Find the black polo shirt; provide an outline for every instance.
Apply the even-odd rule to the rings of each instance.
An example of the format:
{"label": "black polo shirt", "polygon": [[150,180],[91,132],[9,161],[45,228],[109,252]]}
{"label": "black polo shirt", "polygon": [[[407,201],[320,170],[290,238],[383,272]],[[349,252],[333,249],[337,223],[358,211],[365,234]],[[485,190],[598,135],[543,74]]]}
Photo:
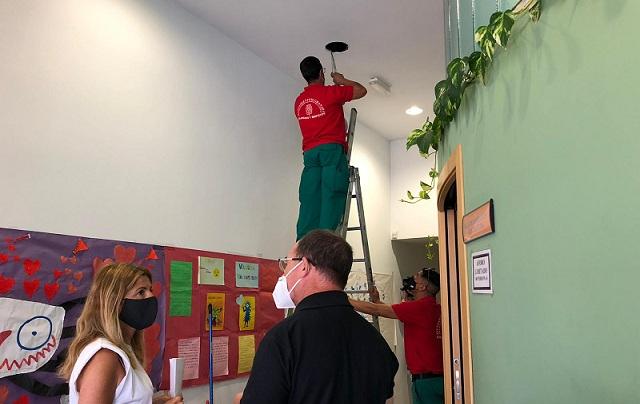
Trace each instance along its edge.
{"label": "black polo shirt", "polygon": [[398,361],[381,334],[349,305],[346,293],[339,291],[330,291],[314,294],[305,298],[297,307],[294,314],[280,322],[267,333],[260,345],[254,361],[252,372],[244,392],[242,404],[262,403],[339,404],[371,404],[382,403],[393,394],[394,376],[398,368]]}

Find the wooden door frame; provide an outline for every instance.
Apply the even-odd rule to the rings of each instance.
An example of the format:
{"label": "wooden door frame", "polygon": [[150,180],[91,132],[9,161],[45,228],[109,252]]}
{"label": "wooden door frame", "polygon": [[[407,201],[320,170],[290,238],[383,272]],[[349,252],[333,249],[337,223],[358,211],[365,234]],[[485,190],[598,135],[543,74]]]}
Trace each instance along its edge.
{"label": "wooden door frame", "polygon": [[[443,167],[439,175],[437,206],[438,210],[439,236],[439,257],[440,271],[449,270],[447,261],[446,226],[444,205],[447,194],[454,183],[456,187],[457,222],[458,268],[459,273],[463,275],[459,278],[461,322],[460,326],[463,340],[461,341],[462,359],[465,368],[463,377],[464,389],[464,400],[466,404],[473,404],[473,377],[471,346],[471,333],[469,313],[467,260],[466,246],[463,240],[462,229],[462,221],[464,214],[464,182],[462,152],[462,146],[458,145],[451,154],[447,162]],[[441,307],[445,400],[445,404],[452,403],[451,390],[452,382],[450,349],[451,351],[451,336],[449,330],[449,294],[447,277],[441,275]]]}

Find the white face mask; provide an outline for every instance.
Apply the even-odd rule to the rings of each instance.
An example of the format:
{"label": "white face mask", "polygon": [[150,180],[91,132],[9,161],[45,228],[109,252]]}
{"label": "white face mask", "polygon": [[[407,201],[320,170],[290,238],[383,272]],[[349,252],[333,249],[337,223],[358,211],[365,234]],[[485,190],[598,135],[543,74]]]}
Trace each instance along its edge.
{"label": "white face mask", "polygon": [[277,308],[282,309],[295,308],[295,304],[291,298],[291,293],[301,280],[300,278],[293,286],[290,291],[288,290],[286,277],[292,272],[303,262],[301,261],[291,269],[286,275],[280,276],[272,293],[275,304]]}

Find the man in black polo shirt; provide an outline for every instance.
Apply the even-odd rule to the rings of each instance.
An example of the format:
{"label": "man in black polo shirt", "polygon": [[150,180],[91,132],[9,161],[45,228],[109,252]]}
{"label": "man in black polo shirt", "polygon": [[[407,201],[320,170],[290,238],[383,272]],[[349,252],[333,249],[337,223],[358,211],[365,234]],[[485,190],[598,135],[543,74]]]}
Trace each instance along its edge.
{"label": "man in black polo shirt", "polygon": [[352,264],[352,249],[345,240],[325,230],[316,230],[309,233],[293,246],[287,257],[280,261],[284,274],[274,292],[274,299],[279,307],[286,307],[288,298],[297,306],[294,314],[273,327],[262,340],[255,358],[252,371],[243,395],[236,397],[243,404],[259,403],[350,404],[382,404],[393,395],[394,376],[398,368],[398,361],[384,339],[375,328],[355,312],[343,290]]}

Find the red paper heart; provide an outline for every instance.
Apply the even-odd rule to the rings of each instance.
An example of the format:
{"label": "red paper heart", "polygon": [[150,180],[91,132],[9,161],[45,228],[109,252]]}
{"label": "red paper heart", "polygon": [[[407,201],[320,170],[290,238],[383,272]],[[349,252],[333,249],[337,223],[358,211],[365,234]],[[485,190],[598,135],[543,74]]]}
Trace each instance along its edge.
{"label": "red paper heart", "polygon": [[162,293],[162,286],[160,282],[157,281],[152,284],[152,286],[153,294],[157,297],[159,298]]}
{"label": "red paper heart", "polygon": [[108,265],[112,264],[114,260],[108,259],[104,259],[104,260],[98,257],[95,257],[93,261],[93,267],[94,275],[100,270]]}
{"label": "red paper heart", "polygon": [[9,337],[12,332],[11,330],[6,330],[2,332],[0,332],[0,345]]}
{"label": "red paper heart", "polygon": [[59,291],[59,284],[57,283],[46,283],[44,287],[45,294],[48,300],[51,301]]}
{"label": "red paper heart", "polygon": [[29,404],[29,398],[25,395],[20,396],[17,400],[13,401],[13,403],[11,404]]}
{"label": "red paper heart", "polygon": [[116,262],[121,263],[132,263],[135,259],[136,253],[136,249],[133,247],[125,247],[121,245],[116,245],[114,248],[114,254]]}
{"label": "red paper heart", "polygon": [[2,385],[1,387],[0,385],[0,403],[4,404],[5,403],[7,398],[8,398],[9,391],[7,386]]}
{"label": "red paper heart", "polygon": [[10,245],[7,247],[9,251],[13,251],[12,252],[16,250],[16,249],[15,245]]}
{"label": "red paper heart", "polygon": [[40,268],[40,261],[38,260],[25,259],[23,262],[23,266],[24,270],[29,276],[33,276]]}
{"label": "red paper heart", "polygon": [[15,280],[13,278],[5,277],[1,275],[0,276],[0,294],[5,294],[11,291],[13,288],[15,284]]}
{"label": "red paper heart", "polygon": [[65,264],[68,263],[76,264],[77,262],[77,257],[75,256],[68,257],[62,256],[60,256],[61,263]]}
{"label": "red paper heart", "polygon": [[73,276],[77,281],[81,281],[83,277],[83,272],[77,271],[79,272],[75,272]]}
{"label": "red paper heart", "polygon": [[54,269],[53,275],[54,273],[54,279],[57,280],[65,273],[63,271],[58,269]]}
{"label": "red paper heart", "polygon": [[13,257],[14,262],[19,262],[21,259],[21,257],[17,255]]}
{"label": "red paper heart", "polygon": [[27,294],[31,299],[39,287],[40,283],[40,279],[35,279],[31,281],[30,281],[25,280],[23,283],[23,287],[25,294]]}
{"label": "red paper heart", "polygon": [[0,253],[0,264],[4,264],[4,263],[8,262],[9,258],[9,256],[4,254]]}
{"label": "red paper heart", "polygon": [[77,290],[77,288],[71,283],[70,282],[67,286],[67,293],[70,294],[75,293]]}

